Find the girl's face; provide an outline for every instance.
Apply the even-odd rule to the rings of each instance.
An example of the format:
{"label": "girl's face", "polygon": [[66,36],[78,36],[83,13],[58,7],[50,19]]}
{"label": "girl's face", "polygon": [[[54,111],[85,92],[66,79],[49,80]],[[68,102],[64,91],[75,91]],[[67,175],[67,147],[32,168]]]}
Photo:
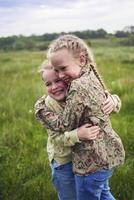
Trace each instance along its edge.
{"label": "girl's face", "polygon": [[80,74],[82,67],[80,66],[79,59],[74,58],[72,54],[73,53],[70,53],[66,48],[62,48],[64,49],[61,49],[51,54],[50,58],[53,66],[54,66],[54,70],[58,73],[59,77],[60,78],[66,82],[68,83],[74,79],[78,78],[80,75]]}
{"label": "girl's face", "polygon": [[47,69],[45,70],[44,71],[42,75],[42,78],[45,84],[47,91],[49,95],[49,96],[58,101],[63,101],[65,98],[66,97],[67,85],[65,82],[60,79],[59,78],[57,73],[52,69],[48,70]]}

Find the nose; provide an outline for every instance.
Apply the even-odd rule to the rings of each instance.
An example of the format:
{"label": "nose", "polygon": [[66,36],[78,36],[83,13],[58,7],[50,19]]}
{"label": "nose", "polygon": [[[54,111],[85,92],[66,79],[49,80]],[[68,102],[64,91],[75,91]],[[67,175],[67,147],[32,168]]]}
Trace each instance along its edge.
{"label": "nose", "polygon": [[61,79],[65,78],[63,77],[65,76],[63,72],[59,72],[59,78]]}
{"label": "nose", "polygon": [[57,84],[53,83],[55,84],[52,84],[52,90],[56,90],[57,88]]}

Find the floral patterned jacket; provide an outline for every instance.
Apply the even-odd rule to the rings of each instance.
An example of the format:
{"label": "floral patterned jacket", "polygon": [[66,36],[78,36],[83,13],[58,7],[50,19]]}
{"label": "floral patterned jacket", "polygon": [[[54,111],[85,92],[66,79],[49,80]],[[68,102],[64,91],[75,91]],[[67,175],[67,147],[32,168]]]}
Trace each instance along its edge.
{"label": "floral patterned jacket", "polygon": [[95,140],[85,141],[75,144],[72,150],[73,168],[74,173],[82,174],[87,174],[95,171],[101,169],[109,169],[117,166],[123,164],[125,155],[123,145],[120,138],[117,134],[113,129],[110,122],[109,116],[104,115],[101,108],[103,103],[106,98],[103,87],[102,86],[92,70],[90,66],[86,66],[82,71],[80,78],[73,80],[70,86],[67,98],[65,107],[63,113],[58,114],[53,112],[42,102],[36,105],[35,112],[36,116],[45,126],[45,127],[55,131],[63,132],[72,130],[77,128],[85,123],[89,122],[95,125],[96,124],[100,126],[101,130],[99,134]]}

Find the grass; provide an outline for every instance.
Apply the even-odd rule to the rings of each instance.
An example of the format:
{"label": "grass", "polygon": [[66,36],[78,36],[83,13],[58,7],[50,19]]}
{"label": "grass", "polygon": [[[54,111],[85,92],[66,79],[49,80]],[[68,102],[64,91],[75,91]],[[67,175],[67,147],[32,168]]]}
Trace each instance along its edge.
{"label": "grass", "polygon": [[[37,71],[39,66],[45,57],[44,52],[16,52],[0,53],[0,100],[1,98],[0,105],[0,162],[0,199],[7,200],[57,200],[57,195],[51,183],[51,178],[49,164],[46,151],[47,134],[43,127],[37,122],[34,116],[33,106],[38,97],[42,96],[44,92],[43,84]],[[125,164],[116,170],[112,178],[110,183],[113,193],[117,200],[134,200],[134,194],[133,186],[134,180],[133,176],[134,168],[134,137],[133,133],[134,129],[134,120],[133,116],[134,112],[134,107],[133,103],[134,95],[134,64],[134,47],[117,47],[99,46],[94,48],[94,52],[99,71],[101,72],[106,84],[112,93],[117,93],[120,97],[122,101],[122,108],[119,114],[112,114],[112,125],[121,137],[125,147],[126,153],[126,160]]]}

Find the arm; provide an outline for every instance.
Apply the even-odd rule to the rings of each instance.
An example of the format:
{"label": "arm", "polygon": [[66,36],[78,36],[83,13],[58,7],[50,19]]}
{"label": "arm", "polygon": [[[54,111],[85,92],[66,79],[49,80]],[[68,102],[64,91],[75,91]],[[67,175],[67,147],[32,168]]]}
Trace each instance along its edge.
{"label": "arm", "polygon": [[46,106],[45,101],[44,99],[40,100],[35,106],[35,114],[37,118],[45,127],[54,131],[61,132],[69,131],[74,129],[78,127],[79,121],[85,107],[84,104],[84,97],[85,99],[84,92],[83,93],[83,94],[78,93],[77,90],[71,90],[68,95],[68,97],[66,103],[65,108],[63,112],[58,114],[54,112],[49,108]]}
{"label": "arm", "polygon": [[71,131],[62,133],[60,132],[56,132],[50,130],[50,129],[46,131],[48,132],[48,133],[51,137],[57,144],[60,143],[64,144],[64,146],[69,146],[67,147],[71,146],[69,147],[76,145],[74,144],[79,143],[82,141],[80,141],[77,133],[77,129],[75,129]]}
{"label": "arm", "polygon": [[105,115],[106,113],[108,115],[112,113],[110,112],[114,112],[113,111],[117,113],[120,111],[121,107],[121,102],[120,98],[116,95],[114,95],[116,94],[112,95],[107,91],[105,91],[105,93],[107,97],[107,98],[102,107],[102,109]]}
{"label": "arm", "polygon": [[113,110],[114,112],[118,113],[120,111],[121,107],[121,100],[118,95],[114,94],[115,95],[111,95],[112,100],[113,99],[115,106]]}
{"label": "arm", "polygon": [[97,135],[99,134],[100,128],[97,126],[92,126],[92,125],[87,123],[87,124],[82,125],[82,126],[77,129],[73,130],[69,132],[65,132],[64,134],[60,134],[55,140],[58,142],[59,142],[63,141],[61,142],[65,145],[63,146],[73,146],[77,143],[79,142],[79,143],[83,140],[92,140],[96,139]]}
{"label": "arm", "polygon": [[[90,124],[86,124],[76,129],[69,132],[65,132],[63,135],[62,133],[49,130],[47,130],[48,134],[56,141],[58,142],[56,143],[63,141],[61,142],[65,145],[63,146],[74,146],[75,144],[76,143],[81,141],[79,140],[90,140],[95,139],[100,130],[99,127],[93,126]],[[63,109],[58,102],[51,98],[52,97],[47,96],[45,101],[45,96],[44,96],[38,100],[35,105],[36,108],[39,109],[40,109],[40,104],[42,108],[43,105],[44,107],[44,103],[46,103],[47,107],[51,109],[52,111],[56,111],[59,112],[63,110]]]}
{"label": "arm", "polygon": [[[55,141],[59,142],[63,141],[61,142],[65,145],[63,146],[72,146],[76,144],[74,143],[80,142],[77,132],[77,129],[73,130],[69,132],[65,132],[61,134],[61,132],[52,131],[49,129],[48,128],[47,132],[50,136],[50,137],[54,139]],[[49,109],[53,112],[58,113],[59,113],[64,110],[63,109],[57,101],[53,99],[49,96],[45,96],[45,95],[39,99],[35,104],[34,109],[35,107],[35,115],[38,115],[38,112],[46,106]],[[37,119],[42,123],[43,123],[42,118],[38,118],[37,116]]]}
{"label": "arm", "polygon": [[[40,106],[39,107],[37,106],[36,112],[36,116],[38,119],[45,127],[54,131],[63,132],[72,130],[78,127],[79,125],[79,121],[84,111],[86,110],[87,106],[89,107],[90,105],[88,104],[92,104],[92,107],[96,108],[94,109],[96,113],[100,112],[100,108],[94,100],[94,97],[90,98],[84,90],[79,88],[75,88],[70,91],[67,99],[65,108],[63,112],[59,114],[52,112],[52,110],[47,107],[46,107],[45,103],[40,102]],[[104,115],[102,112],[101,115],[101,119],[102,119]],[[90,109],[89,108],[88,111],[88,115],[90,111]]]}

